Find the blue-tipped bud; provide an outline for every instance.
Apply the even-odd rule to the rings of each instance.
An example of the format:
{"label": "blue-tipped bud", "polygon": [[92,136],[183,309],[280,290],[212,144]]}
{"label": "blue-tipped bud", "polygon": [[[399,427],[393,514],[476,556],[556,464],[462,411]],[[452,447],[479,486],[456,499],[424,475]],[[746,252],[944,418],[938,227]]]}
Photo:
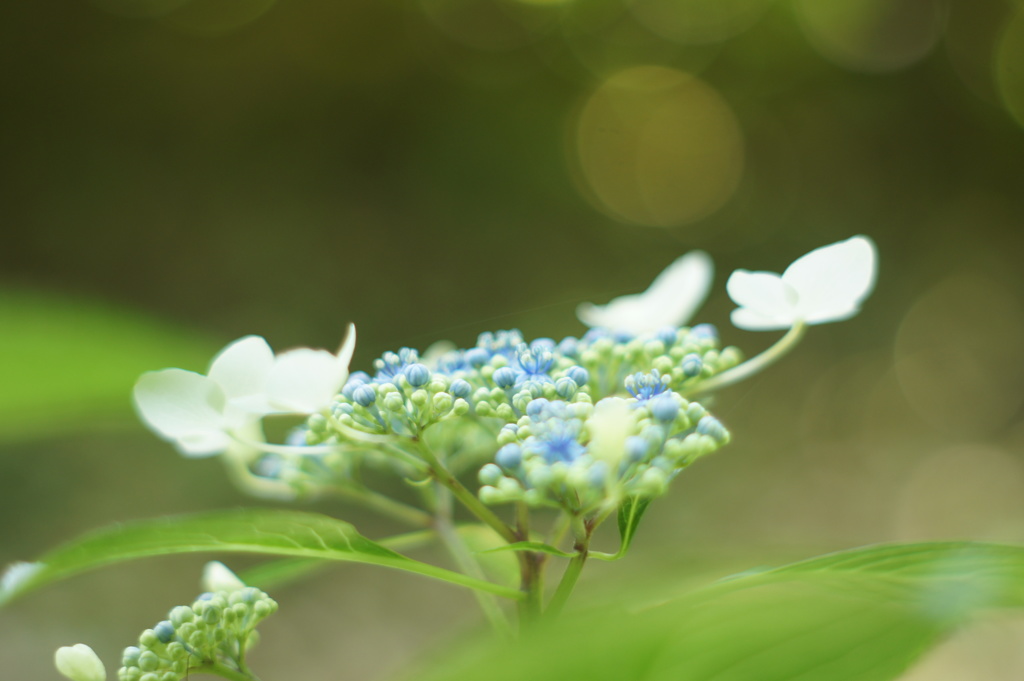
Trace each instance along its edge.
{"label": "blue-tipped bud", "polygon": [[455,379],[449,387],[449,391],[454,397],[459,398],[467,399],[470,395],[472,391],[472,386],[466,381],[462,379]]}
{"label": "blue-tipped bud", "polygon": [[655,397],[649,401],[647,406],[650,411],[652,416],[660,422],[667,423],[674,421],[677,417],[679,413],[680,407],[676,399],[670,394],[662,394]]}
{"label": "blue-tipped bud", "polygon": [[589,467],[588,476],[588,480],[590,485],[596,488],[603,488],[607,482],[609,470],[607,462],[603,461],[598,461]]}
{"label": "blue-tipped bud", "polygon": [[671,327],[667,327],[662,329],[661,329],[655,334],[655,338],[663,343],[666,347],[670,347],[676,343],[678,336],[678,329]]}
{"label": "blue-tipped bud", "polygon": [[579,366],[573,366],[568,369],[565,375],[572,380],[579,386],[585,385],[589,379],[589,374],[587,370]]}
{"label": "blue-tipped bud", "polygon": [[465,356],[465,360],[468,365],[474,368],[479,368],[484,365],[487,364],[490,359],[490,353],[486,350],[482,348],[473,348],[466,351]]}
{"label": "blue-tipped bud", "polygon": [[578,390],[578,385],[572,378],[565,376],[557,380],[555,387],[556,394],[563,399],[568,400],[575,396]]}
{"label": "blue-tipped bud", "polygon": [[685,356],[682,361],[681,366],[684,374],[689,377],[694,377],[700,374],[703,368],[703,361],[700,356],[694,353],[692,353]]}
{"label": "blue-tipped bud", "polygon": [[420,363],[416,363],[408,366],[404,369],[405,376],[411,386],[418,388],[424,386],[430,381],[431,373],[429,369],[424,365]]}
{"label": "blue-tipped bud", "polygon": [[360,384],[352,392],[351,399],[361,406],[368,407],[376,401],[377,394],[375,389],[371,385],[365,384]]}
{"label": "blue-tipped bud", "polygon": [[492,463],[488,463],[481,468],[478,474],[478,480],[483,485],[496,485],[503,476],[503,473],[501,469],[498,465]]}
{"label": "blue-tipped bud", "polygon": [[694,326],[690,329],[690,334],[694,337],[700,339],[713,340],[711,341],[717,340],[718,336],[717,330],[714,325],[705,323]]}
{"label": "blue-tipped bud", "polygon": [[697,433],[708,436],[719,442],[725,442],[729,437],[728,432],[720,422],[714,416],[706,415],[699,422],[696,429]]}
{"label": "blue-tipped bud", "polygon": [[630,436],[626,441],[626,460],[632,463],[642,460],[647,454],[650,448],[648,441],[641,437],[637,436]]}
{"label": "blue-tipped bud", "polygon": [[526,406],[526,414],[532,418],[536,418],[538,416],[550,405],[550,401],[544,398],[538,398],[533,400]]}
{"label": "blue-tipped bud", "polygon": [[494,457],[497,464],[506,469],[514,469],[518,467],[522,461],[522,451],[520,446],[514,443],[510,443],[500,448]]}
{"label": "blue-tipped bud", "polygon": [[516,379],[516,372],[509,367],[502,367],[495,371],[492,378],[496,386],[504,390],[511,388],[515,385]]}
{"label": "blue-tipped bud", "polygon": [[139,648],[135,646],[129,646],[124,651],[122,657],[122,666],[127,667],[133,667],[138,666],[138,662],[141,652]]}
{"label": "blue-tipped bud", "polygon": [[168,643],[175,637],[175,628],[170,621],[165,621],[160,622],[153,627],[153,630],[158,640],[162,643]]}

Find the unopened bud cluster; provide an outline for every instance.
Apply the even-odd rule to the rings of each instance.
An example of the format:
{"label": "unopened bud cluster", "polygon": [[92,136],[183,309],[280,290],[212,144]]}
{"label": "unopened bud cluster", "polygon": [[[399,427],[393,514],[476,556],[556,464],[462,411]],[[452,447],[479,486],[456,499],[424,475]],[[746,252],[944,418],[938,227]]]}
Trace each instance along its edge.
{"label": "unopened bud cluster", "polygon": [[[404,443],[419,438],[433,425],[448,421],[456,439],[467,440],[474,427],[460,428],[475,422],[505,423],[496,441],[481,448],[475,466],[491,461],[481,472],[481,496],[488,504],[521,499],[532,505],[557,505],[577,510],[591,507],[610,496],[661,494],[673,476],[697,457],[719,447],[729,440],[726,430],[698,404],[681,397],[698,391],[701,382],[740,363],[740,353],[734,347],[720,349],[716,329],[707,324],[636,335],[593,329],[580,338],[524,340],[519,330],[480,334],[475,347],[448,352],[430,361],[410,347],[387,353],[374,362],[374,375],[358,371],[350,376],[329,413],[312,415],[303,433],[307,445],[333,444],[345,453],[332,464],[314,457],[289,461],[267,457],[265,475],[300,485],[306,480],[323,482],[327,475],[346,477],[345,460],[352,466],[361,459],[387,457],[379,447],[360,445],[360,437],[390,437],[397,448],[416,457],[415,448],[405,448]],[[607,418],[595,413],[594,403],[611,396],[629,401],[633,419],[615,454],[597,458],[589,451],[590,419]],[[395,458],[391,463],[400,470],[404,464]]]}
{"label": "unopened bud cluster", "polygon": [[258,635],[255,629],[259,622],[277,609],[277,603],[261,590],[250,587],[235,590],[204,593],[190,606],[178,606],[171,610],[167,619],[140,634],[138,646],[128,647],[124,652],[118,675],[119,681],[180,681],[193,669],[201,668],[205,665],[218,665],[238,670],[246,653],[257,641]]}
{"label": "unopened bud cluster", "polygon": [[608,397],[596,405],[536,399],[527,406],[526,415],[503,428],[497,439],[501,445],[493,462],[480,469],[480,499],[489,504],[522,501],[531,506],[558,506],[572,513],[587,513],[609,500],[620,500],[628,496],[653,498],[664,493],[673,476],[698,458],[728,443],[729,435],[725,428],[698,403],[690,402],[667,390],[650,399]]}

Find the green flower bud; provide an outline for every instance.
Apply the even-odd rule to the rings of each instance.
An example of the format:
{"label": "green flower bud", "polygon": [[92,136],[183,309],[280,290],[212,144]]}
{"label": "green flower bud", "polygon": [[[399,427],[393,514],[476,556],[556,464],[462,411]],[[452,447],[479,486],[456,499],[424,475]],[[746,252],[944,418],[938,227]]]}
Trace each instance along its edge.
{"label": "green flower bud", "polygon": [[153,671],[159,668],[160,664],[160,659],[155,653],[150,650],[143,650],[140,655],[138,667],[143,671],[148,672]]}
{"label": "green flower bud", "polygon": [[147,629],[140,634],[139,640],[141,648],[151,648],[157,646],[160,642],[160,640],[153,629]]}
{"label": "green flower bud", "polygon": [[511,405],[503,403],[498,405],[495,411],[495,415],[504,420],[509,421],[513,420],[515,417],[515,413]]}
{"label": "green flower bud", "polygon": [[492,463],[488,463],[481,468],[478,474],[478,478],[481,484],[494,486],[503,476],[501,469],[496,465]]}
{"label": "green flower bud", "polygon": [[490,403],[485,401],[481,401],[476,403],[475,408],[477,414],[482,417],[490,417],[495,415],[494,409]]}
{"label": "green flower bud", "polygon": [[418,407],[422,408],[427,404],[430,399],[430,396],[425,389],[416,389],[409,398],[411,402]]}
{"label": "green flower bud", "polygon": [[454,402],[453,398],[450,394],[443,392],[438,392],[433,396],[432,403],[432,407],[435,412],[442,414],[444,414],[451,410]]}
{"label": "green flower bud", "polygon": [[386,410],[397,413],[405,411],[405,403],[400,393],[392,392],[386,395],[383,400],[383,405]]}
{"label": "green flower bud", "polygon": [[463,398],[456,399],[452,408],[452,412],[454,416],[459,417],[466,415],[470,410],[470,404]]}
{"label": "green flower bud", "polygon": [[60,673],[73,681],[106,681],[106,670],[100,659],[90,647],[84,644],[74,644],[76,645],[62,647],[57,650],[54,658],[55,666]]}

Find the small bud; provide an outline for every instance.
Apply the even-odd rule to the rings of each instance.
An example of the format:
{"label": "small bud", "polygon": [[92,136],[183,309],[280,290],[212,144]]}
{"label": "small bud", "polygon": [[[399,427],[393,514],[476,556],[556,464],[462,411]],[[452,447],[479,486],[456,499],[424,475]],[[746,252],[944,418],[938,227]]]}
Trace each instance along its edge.
{"label": "small bud", "polygon": [[465,399],[469,397],[472,391],[471,385],[466,381],[462,379],[456,379],[451,384],[448,390],[454,397]]}
{"label": "small bud", "polygon": [[361,406],[367,407],[375,403],[377,395],[376,391],[372,385],[363,384],[356,387],[352,392],[352,399]]}
{"label": "small bud", "polygon": [[492,463],[488,463],[481,468],[478,474],[479,482],[483,485],[488,485],[493,486],[504,476],[498,465]]}
{"label": "small bud", "polygon": [[170,622],[165,620],[160,622],[152,628],[158,640],[162,643],[167,644],[175,637],[175,628]]}
{"label": "small bud", "polygon": [[422,389],[416,389],[410,397],[410,401],[419,408],[423,408],[430,399],[429,393]]}
{"label": "small bud", "polygon": [[565,376],[571,379],[579,386],[586,385],[589,380],[589,373],[585,368],[578,366],[574,366],[567,369]]}
{"label": "small bud", "polygon": [[655,419],[663,423],[671,423],[676,419],[679,413],[680,407],[675,398],[670,394],[662,394],[655,397],[648,402],[648,408]]}
{"label": "small bud", "polygon": [[516,374],[514,370],[508,367],[502,367],[494,372],[492,378],[496,386],[504,390],[508,389],[514,386],[516,378]]}
{"label": "small bud", "polygon": [[691,353],[684,357],[681,365],[683,373],[688,377],[694,377],[699,375],[703,368],[703,361],[699,354]]}
{"label": "small bud", "polygon": [[555,390],[558,396],[566,400],[572,399],[575,395],[578,389],[577,383],[572,379],[566,376],[559,379],[558,380],[555,385]]}
{"label": "small bud", "polygon": [[55,654],[55,664],[58,671],[64,676],[73,681],[106,681],[106,672],[103,663],[92,649],[83,643],[59,648]]}
{"label": "small bud", "polygon": [[455,400],[452,409],[452,413],[456,416],[462,416],[466,414],[470,411],[470,405],[465,399],[459,398]]}
{"label": "small bud", "polygon": [[432,409],[440,414],[445,414],[451,410],[454,402],[453,398],[449,393],[443,392],[438,392],[433,396],[432,403]]}
{"label": "small bud", "polygon": [[405,410],[405,403],[402,395],[397,392],[390,392],[385,397],[383,401],[383,405],[385,409],[391,412],[401,412]]}
{"label": "small bud", "polygon": [[411,386],[415,388],[419,388],[425,385],[430,381],[431,373],[429,369],[424,365],[420,363],[416,363],[408,366],[404,369],[405,376]]}
{"label": "small bud", "polygon": [[140,654],[138,667],[145,672],[155,671],[160,665],[160,659],[155,653],[150,650],[145,650]]}
{"label": "small bud", "polygon": [[522,461],[522,451],[520,446],[515,443],[511,443],[505,445],[499,449],[495,456],[495,460],[498,465],[508,470],[513,469],[518,467]]}

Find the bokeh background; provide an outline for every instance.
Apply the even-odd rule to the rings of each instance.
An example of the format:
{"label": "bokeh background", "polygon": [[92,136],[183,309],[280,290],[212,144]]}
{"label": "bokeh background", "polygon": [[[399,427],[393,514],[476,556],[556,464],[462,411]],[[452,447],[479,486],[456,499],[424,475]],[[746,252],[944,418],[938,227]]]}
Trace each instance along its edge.
{"label": "bokeh background", "polygon": [[[725,340],[754,355],[776,337],[731,328],[723,282],[734,267],[778,271],[809,249],[861,233],[875,238],[881,257],[877,291],[853,321],[813,328],[799,350],[762,376],[721,393],[714,409],[735,434],[732,446],[678,479],[672,496],[654,505],[627,561],[592,566],[579,594],[667,577],[687,581],[870,542],[946,538],[1024,541],[1024,2],[1001,0],[75,0],[63,3],[13,2],[0,5],[0,172],[0,563],[29,558],[92,527],[154,515],[255,504],[232,488],[216,460],[185,461],[136,423],[128,397],[139,372],[173,365],[202,371],[217,348],[246,332],[265,335],[274,346],[336,346],[349,320],[359,325],[356,369],[386,350],[450,339],[465,346],[481,331],[517,327],[529,337],[580,334],[574,305],[642,290],[662,267],[692,247],[710,251],[719,268],[714,292],[698,319],[718,324]],[[342,566],[274,594],[285,607],[266,623],[255,665],[265,679],[378,679],[450,644],[480,623],[468,594],[405,575]],[[172,606],[194,598],[202,556],[141,562],[80,577],[26,598],[0,613],[0,654],[6,678],[55,679],[50,657],[57,646],[86,640],[116,668],[119,651]],[[1019,624],[966,635],[914,672],[914,680],[956,678],[1019,678]],[[375,538],[397,529],[357,509],[321,501],[308,507],[339,514]]]}

